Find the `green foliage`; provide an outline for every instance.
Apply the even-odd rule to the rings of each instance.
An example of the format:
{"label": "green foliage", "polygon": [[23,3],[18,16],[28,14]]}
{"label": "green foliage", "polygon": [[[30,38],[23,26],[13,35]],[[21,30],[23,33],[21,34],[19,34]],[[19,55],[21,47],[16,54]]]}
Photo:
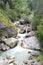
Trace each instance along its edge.
{"label": "green foliage", "polygon": [[4,22],[6,26],[10,25],[10,21],[11,22],[4,12],[2,11],[4,10],[0,9],[0,21]]}
{"label": "green foliage", "polygon": [[43,54],[40,54],[38,58],[36,59],[38,62],[43,61]]}
{"label": "green foliage", "polygon": [[18,16],[17,12],[11,9],[10,9],[8,13],[7,13],[9,18],[10,18],[13,23],[15,21],[13,20],[18,20]]}
{"label": "green foliage", "polygon": [[1,0],[0,3],[0,8],[4,8],[4,2]]}
{"label": "green foliage", "polygon": [[39,11],[37,12],[43,13],[43,0],[33,0],[33,9]]}
{"label": "green foliage", "polygon": [[10,19],[9,19],[2,9],[0,9],[0,22],[5,22],[3,23],[7,26],[11,26],[15,29],[14,30],[18,31],[17,30],[16,26],[14,26]]}
{"label": "green foliage", "polygon": [[27,15],[24,19],[24,23],[30,23],[29,18]]}
{"label": "green foliage", "polygon": [[[30,14],[31,11],[30,11],[30,8],[28,7],[27,1],[24,0],[2,0],[0,1],[0,8],[4,9],[5,11],[4,13],[6,13],[7,16],[11,21],[14,22],[14,20],[18,20],[18,19],[22,18],[23,15],[23,18],[24,18],[24,15],[26,15],[27,16],[28,14]],[[23,14],[24,14],[24,15]]]}
{"label": "green foliage", "polygon": [[37,36],[40,42],[41,47],[43,48],[43,18],[41,18],[41,20],[40,24],[37,28]]}
{"label": "green foliage", "polygon": [[24,12],[27,16],[28,15],[32,12],[31,11],[28,7],[27,10],[26,8]]}
{"label": "green foliage", "polygon": [[32,0],[27,0],[28,6],[30,9],[31,10],[33,10],[33,4]]}
{"label": "green foliage", "polygon": [[37,27],[40,23],[40,19],[37,19],[39,18],[35,16],[32,21],[31,24],[33,29],[36,30],[37,30]]}
{"label": "green foliage", "polygon": [[37,36],[40,42],[40,45],[43,49],[43,26],[41,25],[37,27],[37,33],[36,31],[37,35]]}
{"label": "green foliage", "polygon": [[43,18],[41,18],[41,21],[40,25],[43,25]]}
{"label": "green foliage", "polygon": [[38,13],[37,15],[35,12],[35,15],[31,23],[32,27],[36,32],[36,34],[40,43],[41,48],[43,48],[43,15]]}

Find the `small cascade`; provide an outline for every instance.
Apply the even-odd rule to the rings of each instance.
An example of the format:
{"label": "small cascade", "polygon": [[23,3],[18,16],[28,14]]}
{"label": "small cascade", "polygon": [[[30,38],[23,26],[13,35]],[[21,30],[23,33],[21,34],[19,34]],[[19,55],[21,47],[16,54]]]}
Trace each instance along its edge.
{"label": "small cascade", "polygon": [[17,37],[19,35],[20,29],[18,29],[18,32]]}
{"label": "small cascade", "polygon": [[20,29],[18,29],[18,32],[17,37],[19,41],[17,46],[21,46],[21,43],[23,38],[19,32],[20,32]]}
{"label": "small cascade", "polygon": [[28,31],[28,26],[26,26],[26,33],[22,34],[18,33],[20,32],[20,29],[18,29],[18,32],[17,37],[19,41],[17,46],[21,46],[26,35],[27,35]]}
{"label": "small cascade", "polygon": [[26,26],[26,33],[27,35],[28,26]]}

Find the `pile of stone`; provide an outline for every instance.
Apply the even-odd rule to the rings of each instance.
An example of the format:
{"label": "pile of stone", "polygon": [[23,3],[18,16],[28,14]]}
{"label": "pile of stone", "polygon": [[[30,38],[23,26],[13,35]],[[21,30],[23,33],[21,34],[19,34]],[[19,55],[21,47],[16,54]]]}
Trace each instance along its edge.
{"label": "pile of stone", "polygon": [[[18,41],[19,40],[15,39],[16,35],[17,37],[17,32],[11,27],[13,26],[10,26],[6,27],[4,23],[5,22],[0,22],[0,51],[5,51],[10,49],[11,47],[15,47]],[[13,38],[11,38],[12,36]]]}
{"label": "pile of stone", "polygon": [[12,48],[16,46],[18,42],[18,39],[16,39],[12,37],[13,38],[3,39],[3,40],[6,45]]}
{"label": "pile of stone", "polygon": [[17,45],[18,41],[18,40],[12,37],[10,38],[3,38],[1,42],[0,43],[0,51],[6,51],[10,49],[11,48],[15,47]]}
{"label": "pile of stone", "polygon": [[37,62],[36,59],[38,56],[37,54],[32,54],[24,61],[24,65],[42,65],[41,62]]}
{"label": "pile of stone", "polygon": [[10,49],[10,47],[3,43],[0,43],[0,51],[6,51]]}
{"label": "pile of stone", "polygon": [[5,58],[1,57],[0,58],[0,65],[18,65],[18,63],[14,56],[6,56]]}

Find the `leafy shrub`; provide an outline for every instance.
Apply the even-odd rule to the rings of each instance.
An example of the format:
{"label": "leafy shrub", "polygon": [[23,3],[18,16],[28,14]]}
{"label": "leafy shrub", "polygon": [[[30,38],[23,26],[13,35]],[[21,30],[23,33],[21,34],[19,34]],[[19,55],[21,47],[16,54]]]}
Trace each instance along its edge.
{"label": "leafy shrub", "polygon": [[36,33],[38,38],[40,42],[41,47],[43,48],[43,26],[41,25],[37,27],[37,32]]}
{"label": "leafy shrub", "polygon": [[34,17],[31,23],[32,27],[32,29],[37,30],[37,26],[41,23],[40,22],[39,18],[35,17]]}
{"label": "leafy shrub", "polygon": [[41,25],[43,25],[43,18],[41,18],[40,26]]}
{"label": "leafy shrub", "polygon": [[24,19],[24,23],[30,23],[29,19],[30,18],[26,16]]}
{"label": "leafy shrub", "polygon": [[9,19],[5,13],[1,8],[0,10],[0,21],[5,22],[3,23],[7,26],[11,26],[15,29],[14,30],[18,31],[17,30],[16,26],[14,26],[10,19]]}
{"label": "leafy shrub", "polygon": [[40,62],[41,61],[43,61],[43,54],[40,54],[38,58],[36,60]]}

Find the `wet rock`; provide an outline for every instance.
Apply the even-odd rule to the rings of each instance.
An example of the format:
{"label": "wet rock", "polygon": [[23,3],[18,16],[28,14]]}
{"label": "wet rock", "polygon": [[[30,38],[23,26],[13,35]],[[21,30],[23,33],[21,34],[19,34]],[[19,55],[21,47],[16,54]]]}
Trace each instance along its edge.
{"label": "wet rock", "polygon": [[33,30],[32,29],[32,28],[27,26],[24,26],[24,27],[20,29],[20,33],[22,34],[24,33],[28,33]]}
{"label": "wet rock", "polygon": [[31,65],[30,61],[29,60],[27,64],[30,65]]}
{"label": "wet rock", "polygon": [[11,48],[16,46],[18,42],[18,40],[14,38],[9,38],[7,39],[3,39],[4,43],[10,47],[11,47]]}
{"label": "wet rock", "polygon": [[25,48],[37,50],[40,50],[40,46],[38,41],[36,37],[34,36],[24,39],[23,43],[25,46]]}
{"label": "wet rock", "polygon": [[41,63],[39,62],[35,62],[37,61],[33,62],[33,60],[31,63],[30,59],[27,63],[27,65],[41,65]]}
{"label": "wet rock", "polygon": [[41,62],[37,62],[36,60],[37,56],[35,54],[34,52],[34,54],[30,54],[30,56],[28,56],[24,62],[24,65],[41,65]]}
{"label": "wet rock", "polygon": [[18,21],[14,21],[14,23],[12,23],[18,27],[20,24],[20,22]]}
{"label": "wet rock", "polygon": [[30,37],[35,36],[35,32],[34,31],[30,31],[25,37],[25,38],[29,38]]}
{"label": "wet rock", "polygon": [[28,61],[26,60],[25,59],[24,64],[27,64]]}
{"label": "wet rock", "polygon": [[38,57],[40,55],[37,53],[31,53],[31,56]]}
{"label": "wet rock", "polygon": [[17,61],[16,61],[14,56],[8,56],[6,57],[0,57],[0,65],[18,65]]}
{"label": "wet rock", "polygon": [[19,25],[19,28],[22,29],[26,26],[24,25]]}
{"label": "wet rock", "polygon": [[28,35],[29,37],[34,36],[35,36],[35,32],[34,31],[30,31]]}
{"label": "wet rock", "polygon": [[23,29],[27,31],[27,33],[33,30],[32,29],[32,28],[27,26],[26,25]]}
{"label": "wet rock", "polygon": [[0,49],[3,51],[9,50],[11,48],[9,47],[3,43],[0,44]]}
{"label": "wet rock", "polygon": [[26,30],[22,29],[21,29],[19,33],[21,34],[26,33]]}
{"label": "wet rock", "polygon": [[18,62],[16,61],[13,62],[14,65],[18,65]]}
{"label": "wet rock", "polygon": [[5,61],[1,56],[0,59],[0,65],[9,65],[6,59]]}
{"label": "wet rock", "polygon": [[15,61],[15,57],[13,56],[6,56],[7,59],[9,64],[14,62]]}
{"label": "wet rock", "polygon": [[39,62],[35,62],[34,65],[41,65],[41,63]]}
{"label": "wet rock", "polygon": [[8,60],[11,59],[15,59],[15,56],[6,56],[6,57]]}

